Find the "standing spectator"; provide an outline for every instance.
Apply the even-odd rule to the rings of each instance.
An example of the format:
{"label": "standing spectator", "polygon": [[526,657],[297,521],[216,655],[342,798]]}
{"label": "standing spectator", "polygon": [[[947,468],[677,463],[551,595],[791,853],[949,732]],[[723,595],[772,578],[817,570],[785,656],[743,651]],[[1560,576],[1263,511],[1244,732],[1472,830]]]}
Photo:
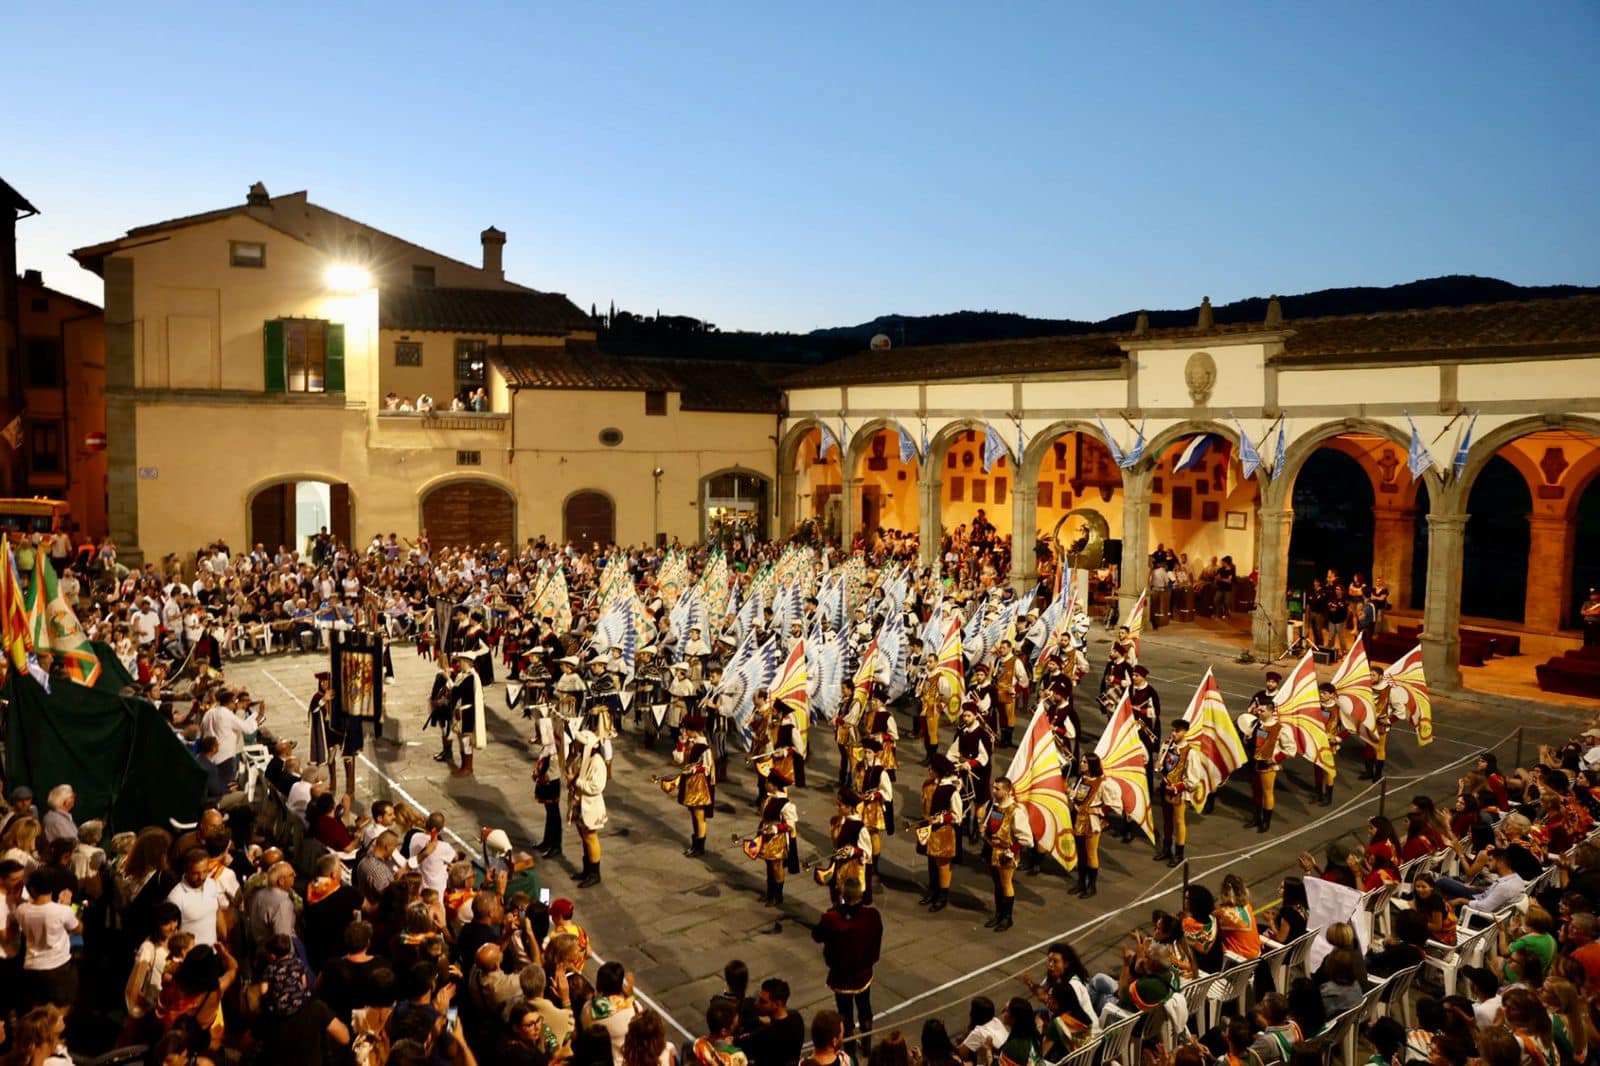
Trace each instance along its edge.
{"label": "standing spectator", "polygon": [[206,712],[201,723],[202,736],[217,738],[218,748],[211,758],[223,778],[230,781],[236,776],[237,758],[245,738],[260,728],[260,717],[254,713],[247,713],[241,717],[234,708],[235,695],[231,690],[223,689],[217,694],[217,703]]}
{"label": "standing spectator", "polygon": [[182,879],[170,892],[168,899],[178,907],[182,917],[181,930],[192,935],[196,945],[214,946],[218,941],[222,889],[218,881],[210,876],[211,868],[209,857],[203,849],[194,848],[184,854]]}
{"label": "standing spectator", "polygon": [[759,1021],[753,1030],[740,1036],[735,1043],[746,1053],[751,1066],[797,1066],[806,1032],[802,1014],[789,1011],[790,985],[780,978],[770,978],[762,982],[754,1005]]}
{"label": "standing spectator", "polygon": [[16,910],[15,919],[25,946],[22,1001],[31,1006],[50,1004],[65,1008],[74,1004],[77,994],[77,975],[71,960],[71,936],[83,933],[83,927],[71,905],[72,893],[59,869],[42,867],[30,874],[27,884],[29,899]]}
{"label": "standing spectator", "polygon": [[883,924],[881,915],[873,906],[863,904],[864,885],[853,879],[844,885],[841,904],[824,912],[812,934],[814,941],[823,945],[823,959],[828,968],[826,983],[834,995],[847,1040],[855,1035],[857,1023],[861,1030],[870,1032],[873,1022],[871,987],[874,968],[881,955]]}
{"label": "standing spectator", "polygon": [[78,830],[71,813],[76,801],[75,789],[69,784],[59,784],[50,790],[47,797],[48,809],[43,819],[43,835],[47,844],[53,844],[59,841],[78,841]]}
{"label": "standing spectator", "polygon": [[267,883],[250,898],[248,906],[249,929],[252,943],[263,944],[276,935],[293,936],[295,931],[295,907],[291,892],[295,877],[294,868],[287,862],[279,861],[267,870]]}
{"label": "standing spectator", "polygon": [[451,844],[440,837],[445,827],[445,816],[436,810],[426,818],[425,831],[412,835],[407,852],[407,858],[415,861],[415,865],[422,877],[424,887],[443,895],[447,887],[449,867],[456,861],[457,852]]}
{"label": "standing spectator", "polygon": [[151,1043],[160,1030],[154,1023],[154,1013],[158,1005],[169,958],[169,941],[179,928],[182,916],[177,906],[169,901],[162,901],[153,911],[154,929],[140,944],[134,957],[134,965],[124,988],[124,1005],[130,1021],[124,1035],[141,1042]]}

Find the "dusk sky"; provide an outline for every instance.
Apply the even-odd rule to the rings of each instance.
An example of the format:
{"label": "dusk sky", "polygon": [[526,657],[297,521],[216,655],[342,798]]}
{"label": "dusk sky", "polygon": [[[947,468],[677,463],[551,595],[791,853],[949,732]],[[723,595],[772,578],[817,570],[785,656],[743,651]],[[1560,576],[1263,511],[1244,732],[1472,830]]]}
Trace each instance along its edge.
{"label": "dusk sky", "polygon": [[491,224],[509,232],[505,266],[511,279],[597,305],[695,315],[727,328],[799,330],[860,322],[879,314],[989,309],[1090,320],[1129,310],[1469,272],[1521,283],[1600,283],[1600,5],[1594,2],[1262,4],[501,4],[25,5],[6,13],[8,95],[0,173],[43,212],[19,225],[19,261],[56,287],[100,302],[100,282],[66,254],[142,224],[239,203],[257,179],[276,195],[305,188],[314,202],[457,258],[478,261],[478,231]]}

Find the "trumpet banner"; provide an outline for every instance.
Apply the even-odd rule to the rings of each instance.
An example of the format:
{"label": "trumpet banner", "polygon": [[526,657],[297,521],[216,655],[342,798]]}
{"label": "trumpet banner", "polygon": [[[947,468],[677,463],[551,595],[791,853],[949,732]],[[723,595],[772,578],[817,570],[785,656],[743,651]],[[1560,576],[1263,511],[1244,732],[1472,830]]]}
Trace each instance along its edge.
{"label": "trumpet banner", "polygon": [[1195,757],[1190,761],[1188,778],[1190,804],[1197,813],[1202,810],[1208,798],[1219,789],[1231,774],[1246,763],[1246,753],[1212,672],[1209,668],[1184,715],[1190,726],[1188,736],[1195,746]]}
{"label": "trumpet banner", "polygon": [[1096,745],[1095,752],[1100,758],[1105,777],[1113,783],[1119,800],[1118,807],[1123,814],[1137,823],[1153,844],[1155,837],[1152,822],[1146,770],[1149,754],[1140,737],[1129,697],[1126,692]]}
{"label": "trumpet banner", "polygon": [[1288,738],[1287,746],[1291,753],[1305,758],[1324,771],[1330,783],[1334,780],[1337,772],[1332,749],[1321,713],[1318,684],[1313,653],[1307,652],[1297,664],[1275,698],[1284,737]]}
{"label": "trumpet banner", "polygon": [[1019,744],[1007,774],[1013,785],[1015,798],[1027,814],[1036,846],[1051,855],[1068,871],[1076,869],[1077,857],[1060,751],[1055,742],[1048,717],[1042,709],[1036,710]]}
{"label": "trumpet banner", "polygon": [[1374,727],[1376,716],[1375,700],[1368,659],[1362,637],[1359,633],[1336,670],[1331,682],[1337,692],[1340,724],[1348,732],[1369,743],[1376,739]]}
{"label": "trumpet banner", "polygon": [[1431,700],[1423,667],[1421,644],[1395,662],[1384,672],[1391,683],[1389,697],[1391,707],[1416,729],[1419,745],[1431,744],[1433,732],[1431,717]]}

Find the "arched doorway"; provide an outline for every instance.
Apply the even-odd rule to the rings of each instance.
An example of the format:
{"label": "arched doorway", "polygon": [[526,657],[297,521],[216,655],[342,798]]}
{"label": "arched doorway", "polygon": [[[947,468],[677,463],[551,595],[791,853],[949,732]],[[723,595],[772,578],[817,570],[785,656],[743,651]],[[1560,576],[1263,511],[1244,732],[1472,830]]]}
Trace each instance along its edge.
{"label": "arched doorway", "polygon": [[856,514],[857,531],[867,534],[917,533],[920,524],[918,490],[920,463],[914,443],[907,457],[902,458],[900,430],[892,423],[864,427],[853,442],[852,453],[855,457],[854,476],[860,483]]}
{"label": "arched doorway", "polygon": [[1600,477],[1591,476],[1581,491],[1573,507],[1573,528],[1575,549],[1573,553],[1570,588],[1567,600],[1567,613],[1563,623],[1565,628],[1582,629],[1580,610],[1591,588],[1600,588]]}
{"label": "arched doorway", "polygon": [[351,546],[353,526],[353,502],[348,484],[331,480],[310,478],[289,478],[259,487],[251,496],[247,506],[250,547],[260,543],[270,553],[281,547],[290,550],[305,552],[311,538],[324,528],[343,545]]}
{"label": "arched doorway", "polygon": [[770,484],[765,476],[746,470],[729,470],[706,475],[700,482],[700,509],[702,517],[701,539],[726,543],[729,538],[751,535],[758,541],[766,539],[769,519],[768,501]]}
{"label": "arched doorway", "polygon": [[840,447],[830,447],[826,455],[822,454],[823,436],[817,424],[811,421],[791,430],[781,457],[780,475],[785,487],[782,504],[786,527],[778,531],[785,536],[801,535],[807,539],[815,537],[831,540],[839,540],[842,523],[842,457]]}
{"label": "arched doorway", "polygon": [[595,490],[582,490],[569,495],[563,506],[563,538],[582,547],[597,544],[604,547],[615,542],[615,508],[610,496]]}
{"label": "arched doorway", "polygon": [[1346,580],[1356,574],[1367,576],[1373,573],[1375,496],[1372,480],[1361,462],[1343,450],[1324,446],[1307,458],[1293,489],[1293,518],[1288,575],[1290,589],[1302,589],[1331,571]]}
{"label": "arched doorway", "polygon": [[1519,470],[1506,458],[1497,454],[1481,469],[1468,497],[1462,574],[1461,611],[1463,616],[1519,622],[1525,619],[1530,541],[1529,517],[1533,501],[1527,484]]}
{"label": "arched doorway", "polygon": [[[985,577],[992,571],[995,580],[1004,580],[1015,567],[1011,495],[1015,485],[1015,466],[1009,453],[998,456],[986,472],[983,461],[985,430],[982,422],[964,420],[944,428],[932,442],[927,462],[937,464],[941,475],[938,513],[941,530],[918,530],[921,536],[932,538],[938,535],[937,550],[943,556],[948,548],[956,551],[962,565]],[[996,425],[997,431],[1007,432],[1004,426]],[[1031,550],[1032,545],[1021,545],[1022,550]]]}
{"label": "arched doorway", "polygon": [[[1116,585],[1109,575],[1121,564],[1125,510],[1122,473],[1104,442],[1092,433],[1076,430],[1057,432],[1053,426],[1029,445],[1030,467],[1035,488],[1033,545],[1022,545],[1020,550],[1033,550],[1038,573],[1055,575],[1062,554],[1069,554],[1081,543],[1078,566],[1091,572],[1091,577],[1081,589],[1096,604],[1115,596]],[[1104,532],[1097,559],[1091,542]],[[1060,538],[1059,552],[1054,539]]]}
{"label": "arched doorway", "polygon": [[516,542],[516,501],[512,493],[500,485],[476,479],[458,479],[439,484],[426,492],[420,503],[421,527],[427,531],[432,544],[437,546],[464,547],[498,543],[514,547]]}

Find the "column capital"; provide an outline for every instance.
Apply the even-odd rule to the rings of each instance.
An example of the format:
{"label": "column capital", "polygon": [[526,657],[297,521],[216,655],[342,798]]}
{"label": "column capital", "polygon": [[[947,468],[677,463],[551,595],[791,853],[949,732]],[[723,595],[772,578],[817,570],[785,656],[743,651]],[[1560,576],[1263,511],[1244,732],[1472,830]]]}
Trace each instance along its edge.
{"label": "column capital", "polygon": [[1264,527],[1270,523],[1279,523],[1292,524],[1294,512],[1290,506],[1282,508],[1259,508],[1258,513],[1258,520]]}
{"label": "column capital", "polygon": [[1536,528],[1544,530],[1556,529],[1564,532],[1568,524],[1568,518],[1563,515],[1534,512],[1526,516],[1531,529]]}
{"label": "column capital", "polygon": [[1463,531],[1470,516],[1466,514],[1442,514],[1430,512],[1427,516],[1427,520],[1431,529],[1435,529],[1442,533]]}

